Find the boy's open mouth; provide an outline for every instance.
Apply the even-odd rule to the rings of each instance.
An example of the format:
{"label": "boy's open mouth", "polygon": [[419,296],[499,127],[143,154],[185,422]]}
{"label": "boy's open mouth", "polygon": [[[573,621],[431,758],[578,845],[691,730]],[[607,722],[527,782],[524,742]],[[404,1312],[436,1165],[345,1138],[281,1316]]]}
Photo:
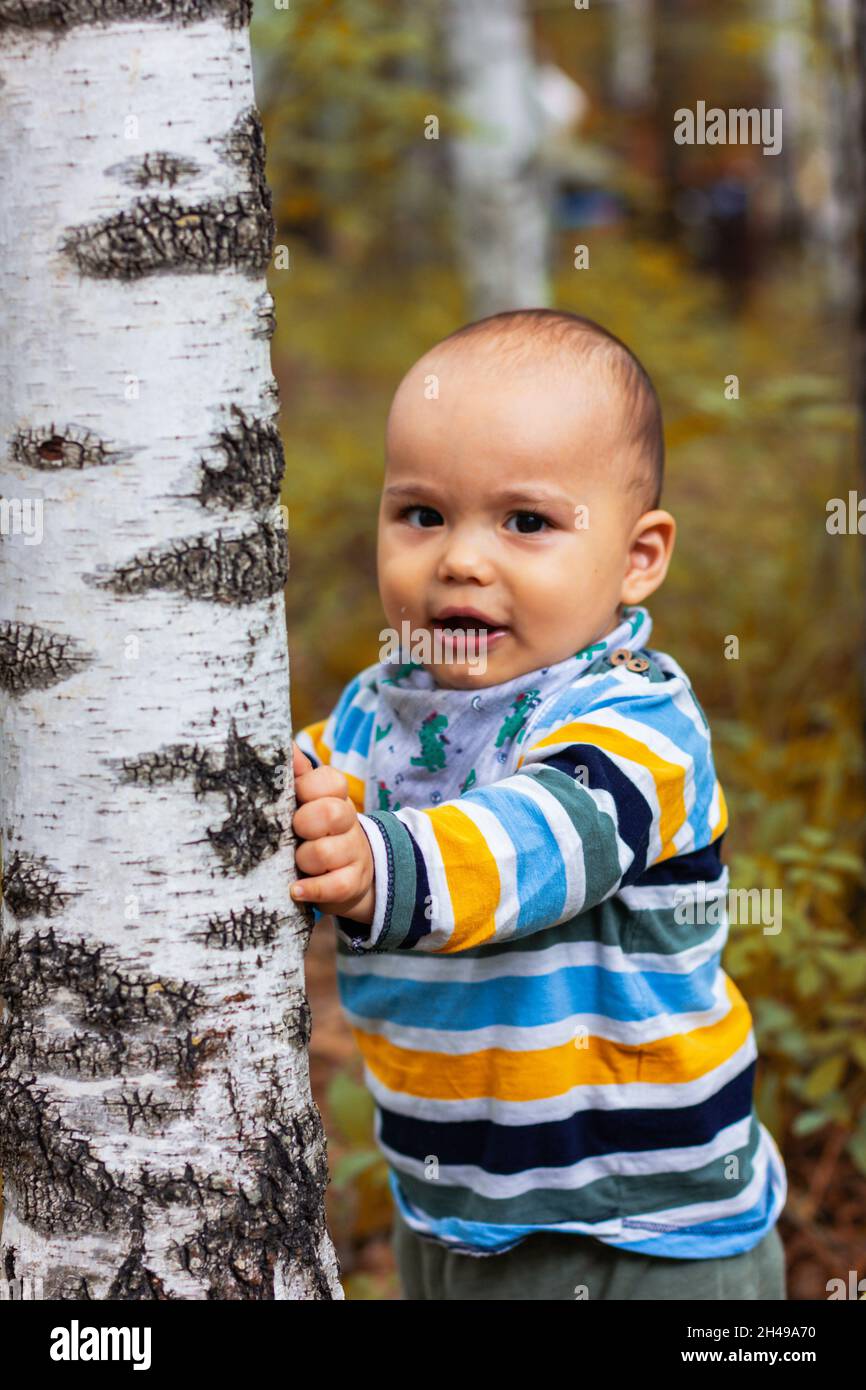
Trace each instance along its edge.
{"label": "boy's open mouth", "polygon": [[495,636],[504,635],[509,629],[506,625],[489,616],[470,610],[447,610],[431,620],[434,630],[452,630],[484,634],[488,641]]}

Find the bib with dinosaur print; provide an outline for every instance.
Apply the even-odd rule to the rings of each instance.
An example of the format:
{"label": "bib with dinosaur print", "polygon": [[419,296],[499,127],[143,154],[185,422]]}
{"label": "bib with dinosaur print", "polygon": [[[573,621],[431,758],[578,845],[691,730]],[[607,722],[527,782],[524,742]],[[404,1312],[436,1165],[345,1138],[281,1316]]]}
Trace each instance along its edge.
{"label": "bib with dinosaur print", "polygon": [[645,607],[626,608],[624,620],[607,637],[559,662],[497,684],[472,691],[438,686],[432,674],[420,663],[381,662],[376,678],[378,698],[365,795],[365,811],[428,807],[457,798],[472,788],[495,782],[513,773],[528,721],[541,704],[608,653],[619,648],[639,649],[647,643],[653,623]]}

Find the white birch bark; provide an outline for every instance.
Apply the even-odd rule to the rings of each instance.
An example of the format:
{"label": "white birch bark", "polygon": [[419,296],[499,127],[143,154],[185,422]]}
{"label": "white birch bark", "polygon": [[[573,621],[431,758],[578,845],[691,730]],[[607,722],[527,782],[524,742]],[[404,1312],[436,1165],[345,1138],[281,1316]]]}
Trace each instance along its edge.
{"label": "white birch bark", "polygon": [[545,121],[538,98],[531,33],[523,0],[444,0],[443,33],[451,86],[451,100],[473,127],[452,139],[455,223],[458,258],[472,312],[477,317],[512,308],[546,306],[549,302],[548,264],[551,192],[538,155]]}
{"label": "white birch bark", "polygon": [[284,465],[269,356],[273,301],[264,284],[274,232],[250,68],[247,0],[0,0],[0,298],[4,320],[0,358],[0,809],[4,878],[0,939],[0,1165],[5,1181],[0,1277],[42,1279],[46,1299],[342,1299],[322,1206],[327,1173],[321,1121],[309,1088],[303,954],[311,923],[287,895],[294,871],[289,683],[283,598],[289,550],[277,498]]}

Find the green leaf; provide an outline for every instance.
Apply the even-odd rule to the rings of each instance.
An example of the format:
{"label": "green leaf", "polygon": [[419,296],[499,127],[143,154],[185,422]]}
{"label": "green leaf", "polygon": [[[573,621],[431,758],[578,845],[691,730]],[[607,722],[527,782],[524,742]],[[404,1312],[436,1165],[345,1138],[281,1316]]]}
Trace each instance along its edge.
{"label": "green leaf", "polygon": [[830,831],[826,829],[818,827],[805,827],[801,832],[801,839],[809,845],[819,849],[825,848],[829,846],[832,840],[832,835]]}
{"label": "green leaf", "polygon": [[803,847],[798,845],[784,847],[775,851],[775,859],[782,863],[812,864],[814,857],[812,853],[808,851]]}
{"label": "green leaf", "polygon": [[815,871],[812,875],[812,883],[815,888],[823,890],[833,895],[837,895],[841,891],[842,885],[840,879],[834,875],[820,871]]}
{"label": "green leaf", "polygon": [[331,1182],[335,1189],[339,1191],[344,1190],[358,1176],[373,1167],[380,1162],[385,1163],[384,1156],[377,1150],[363,1149],[344,1154],[337,1160],[332,1169]]}
{"label": "green leaf", "polygon": [[339,1071],[334,1076],[327,1090],[327,1103],[331,1116],[342,1133],[350,1142],[368,1145],[373,1134],[375,1109],[372,1097],[366,1088],[358,1083],[344,1071]]}
{"label": "green leaf", "polygon": [[862,859],[855,854],[844,851],[831,851],[822,856],[822,864],[827,867],[861,876],[864,872],[864,864]]}
{"label": "green leaf", "polygon": [[807,1135],[815,1132],[824,1127],[829,1122],[830,1116],[822,1111],[814,1110],[807,1110],[797,1115],[792,1124],[792,1132],[798,1135]]}
{"label": "green leaf", "polygon": [[823,974],[812,960],[806,960],[798,970],[796,975],[797,985],[800,992],[804,997],[810,997],[816,993],[823,983]]}
{"label": "green leaf", "polygon": [[803,1087],[803,1095],[810,1100],[818,1100],[827,1095],[838,1087],[845,1072],[848,1059],[840,1053],[835,1056],[826,1059],[813,1068],[806,1080]]}
{"label": "green leaf", "polygon": [[792,1025],[795,1021],[796,1016],[790,1006],[780,1001],[773,999],[763,998],[755,1001],[753,1012],[757,1029],[767,1033],[774,1032]]}
{"label": "green leaf", "polygon": [[866,1178],[866,1125],[861,1125],[848,1141],[846,1148],[859,1172]]}

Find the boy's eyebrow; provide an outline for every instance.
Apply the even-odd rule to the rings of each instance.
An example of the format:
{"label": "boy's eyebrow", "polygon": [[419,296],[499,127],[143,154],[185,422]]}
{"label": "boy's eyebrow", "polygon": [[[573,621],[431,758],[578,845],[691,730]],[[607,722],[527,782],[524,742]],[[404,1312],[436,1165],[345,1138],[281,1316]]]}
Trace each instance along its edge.
{"label": "boy's eyebrow", "polygon": [[[542,503],[549,505],[559,504],[572,507],[574,503],[563,494],[555,490],[534,484],[530,487],[505,489],[492,494],[491,500],[499,504]],[[385,495],[396,499],[402,497],[408,498],[424,494],[431,496],[436,496],[435,489],[428,484],[394,484],[384,488]]]}

